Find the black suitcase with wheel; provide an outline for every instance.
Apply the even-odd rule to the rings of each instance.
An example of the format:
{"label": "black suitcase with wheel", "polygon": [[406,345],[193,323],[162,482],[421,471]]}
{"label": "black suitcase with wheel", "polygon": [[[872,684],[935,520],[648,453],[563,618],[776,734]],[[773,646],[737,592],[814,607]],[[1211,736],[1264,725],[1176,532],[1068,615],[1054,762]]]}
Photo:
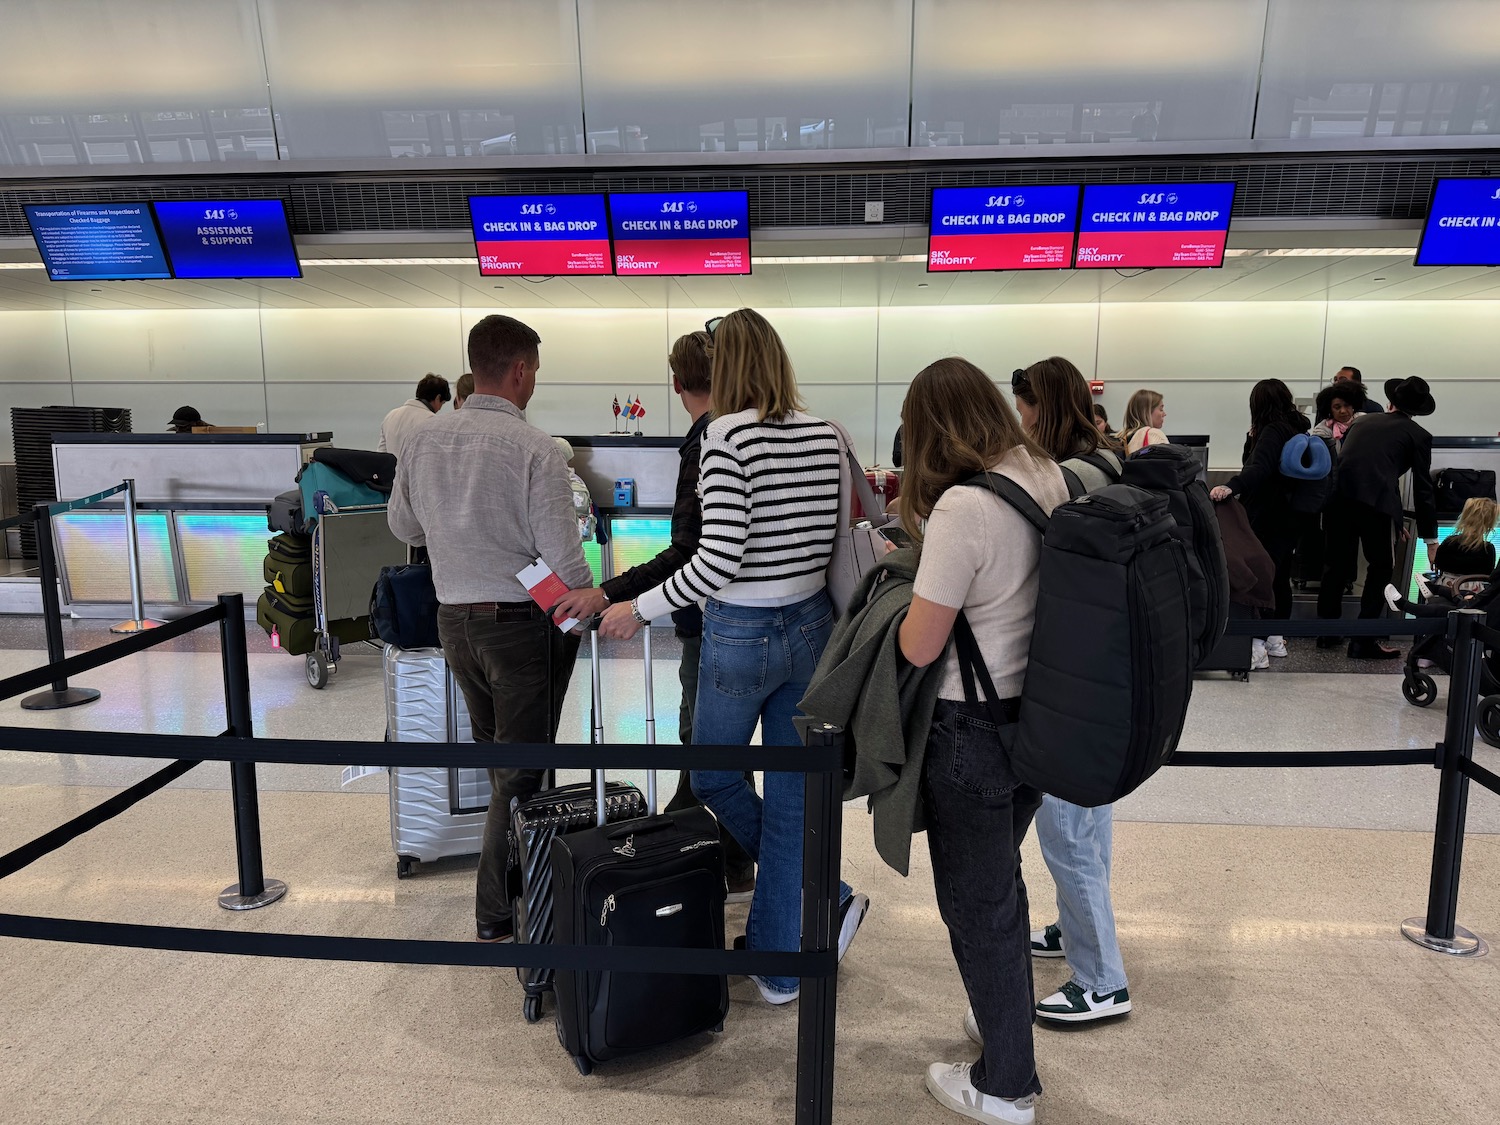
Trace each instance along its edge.
{"label": "black suitcase with wheel", "polygon": [[[545,790],[524,801],[513,799],[509,843],[508,891],[513,905],[514,941],[531,944],[545,944],[554,941],[554,893],[550,855],[552,842],[558,836],[596,826],[602,817],[610,823],[646,816],[648,805],[637,787],[626,783],[605,783],[602,814],[596,790],[602,778],[597,774],[594,781]],[[542,1018],[544,995],[553,989],[554,970],[521,968],[516,971],[524,990],[523,1015],[533,1024]],[[601,743],[603,734],[597,633],[591,633],[592,713],[591,742]],[[655,742],[649,657],[647,663],[647,741]]]}
{"label": "black suitcase with wheel", "polygon": [[[603,826],[555,838],[551,858],[558,941],[581,945],[724,949],[725,907],[724,855],[715,818],[700,807]],[[583,1075],[591,1072],[595,1064],[721,1028],[729,1009],[726,977],[662,972],[578,972],[562,970],[556,974],[556,1029],[560,1041]]]}

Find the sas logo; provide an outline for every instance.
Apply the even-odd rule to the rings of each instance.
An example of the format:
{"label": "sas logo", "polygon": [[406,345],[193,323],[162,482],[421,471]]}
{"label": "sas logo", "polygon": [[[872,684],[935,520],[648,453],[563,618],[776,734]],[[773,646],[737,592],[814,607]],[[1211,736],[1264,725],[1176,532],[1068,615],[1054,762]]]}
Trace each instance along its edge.
{"label": "sas logo", "polygon": [[1176,204],[1179,200],[1178,194],[1174,192],[1165,193],[1157,192],[1153,193],[1148,192],[1141,194],[1137,201],[1138,205],[1158,205],[1164,202],[1168,204]]}
{"label": "sas logo", "polygon": [[987,200],[985,206],[994,208],[1019,207],[1025,207],[1025,195],[1015,194],[1013,195],[991,195]]}

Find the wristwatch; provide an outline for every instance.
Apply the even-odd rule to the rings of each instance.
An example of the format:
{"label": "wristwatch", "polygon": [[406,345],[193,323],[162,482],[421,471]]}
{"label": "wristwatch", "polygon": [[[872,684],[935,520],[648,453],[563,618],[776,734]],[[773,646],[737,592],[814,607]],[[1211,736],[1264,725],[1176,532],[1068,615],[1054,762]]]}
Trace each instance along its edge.
{"label": "wristwatch", "polygon": [[632,616],[639,625],[647,625],[647,619],[642,616],[638,606],[638,600],[633,599],[629,604]]}

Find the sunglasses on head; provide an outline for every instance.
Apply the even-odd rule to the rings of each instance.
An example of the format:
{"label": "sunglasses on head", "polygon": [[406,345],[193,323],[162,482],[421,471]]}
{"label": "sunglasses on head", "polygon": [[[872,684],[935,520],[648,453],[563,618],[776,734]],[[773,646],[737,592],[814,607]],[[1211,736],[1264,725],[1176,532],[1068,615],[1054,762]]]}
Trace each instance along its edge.
{"label": "sunglasses on head", "polygon": [[714,335],[718,327],[726,317],[720,316],[712,318],[705,322],[705,328],[711,339]]}
{"label": "sunglasses on head", "polygon": [[1029,380],[1024,369],[1015,369],[1012,374],[1011,379],[1011,386],[1013,391],[1019,390],[1023,388],[1029,387]]}

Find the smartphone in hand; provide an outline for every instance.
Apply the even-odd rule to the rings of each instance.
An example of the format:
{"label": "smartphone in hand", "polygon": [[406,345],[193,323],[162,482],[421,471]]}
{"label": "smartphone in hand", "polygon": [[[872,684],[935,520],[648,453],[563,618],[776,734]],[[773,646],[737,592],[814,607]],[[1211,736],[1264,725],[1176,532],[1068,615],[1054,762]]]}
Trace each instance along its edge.
{"label": "smartphone in hand", "polygon": [[902,528],[894,524],[877,529],[880,536],[897,548],[911,547],[913,542],[909,534]]}

